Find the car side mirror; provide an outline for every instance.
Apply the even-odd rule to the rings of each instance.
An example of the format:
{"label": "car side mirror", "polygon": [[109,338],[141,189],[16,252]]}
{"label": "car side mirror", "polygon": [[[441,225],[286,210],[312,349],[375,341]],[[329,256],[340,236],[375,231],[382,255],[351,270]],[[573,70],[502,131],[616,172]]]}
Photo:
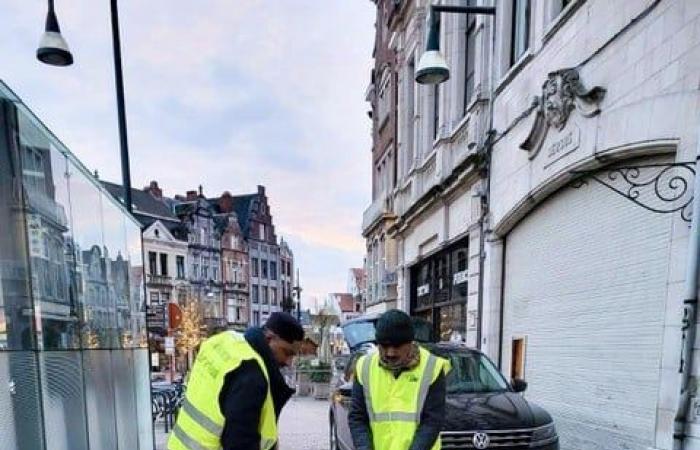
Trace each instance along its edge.
{"label": "car side mirror", "polygon": [[521,379],[513,379],[512,382],[512,386],[514,391],[518,393],[523,392],[526,390],[528,385],[527,382]]}

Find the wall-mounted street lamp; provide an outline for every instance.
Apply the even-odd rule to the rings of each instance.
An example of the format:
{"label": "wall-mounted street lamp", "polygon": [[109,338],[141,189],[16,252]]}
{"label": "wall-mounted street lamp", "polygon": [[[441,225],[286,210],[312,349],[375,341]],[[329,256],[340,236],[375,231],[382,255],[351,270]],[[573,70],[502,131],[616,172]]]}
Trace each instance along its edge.
{"label": "wall-mounted street lamp", "polygon": [[438,15],[443,12],[450,13],[473,14],[491,15],[495,17],[496,11],[496,7],[470,6],[455,6],[431,5],[429,10],[427,19],[428,23],[426,49],[419,61],[415,74],[415,81],[420,84],[434,85],[442,83],[449,79],[450,74],[448,66],[444,57],[440,51],[440,36],[439,19]]}
{"label": "wall-mounted street lamp", "polygon": [[73,57],[64,38],[61,34],[58,22],[54,9],[54,0],[49,0],[48,5],[48,10],[45,27],[45,31],[41,38],[36,56],[42,62],[46,64],[58,66],[67,66],[73,64]]}
{"label": "wall-mounted street lamp", "polygon": [[[123,82],[117,0],[111,0],[111,20],[116,90],[122,173],[122,182],[124,190],[124,203],[128,211],[132,213],[132,200],[129,158]],[[65,40],[61,34],[57,18],[54,9],[54,0],[48,0],[48,10],[45,28],[36,53],[37,59],[43,63],[55,66],[70,66],[73,62],[73,57]]]}

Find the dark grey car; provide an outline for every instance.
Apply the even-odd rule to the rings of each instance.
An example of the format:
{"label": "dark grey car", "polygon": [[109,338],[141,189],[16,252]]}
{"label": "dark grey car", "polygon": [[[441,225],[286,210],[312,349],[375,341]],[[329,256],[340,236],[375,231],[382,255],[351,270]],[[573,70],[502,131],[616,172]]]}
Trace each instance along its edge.
{"label": "dark grey car", "polygon": [[[421,342],[424,347],[433,353],[451,361],[452,369],[447,378],[446,416],[444,430],[441,434],[443,449],[482,449],[494,448],[512,450],[559,450],[557,433],[551,416],[543,409],[526,400],[520,393],[526,389],[526,382],[519,380],[508,383],[488,357],[479,351],[458,344]],[[348,424],[348,416],[351,400],[351,392],[355,366],[360,356],[374,350],[373,331],[376,315],[351,321],[344,325],[344,334],[352,352],[341,379],[332,393],[329,413],[331,450],[354,450]],[[419,332],[418,337],[427,337]]]}

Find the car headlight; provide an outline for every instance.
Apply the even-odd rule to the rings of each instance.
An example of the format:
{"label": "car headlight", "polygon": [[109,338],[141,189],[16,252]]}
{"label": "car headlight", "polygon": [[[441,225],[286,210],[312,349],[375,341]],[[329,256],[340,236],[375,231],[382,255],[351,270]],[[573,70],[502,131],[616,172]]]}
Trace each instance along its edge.
{"label": "car headlight", "polygon": [[551,439],[557,437],[556,429],[554,423],[551,423],[535,429],[533,432],[531,442],[534,443]]}

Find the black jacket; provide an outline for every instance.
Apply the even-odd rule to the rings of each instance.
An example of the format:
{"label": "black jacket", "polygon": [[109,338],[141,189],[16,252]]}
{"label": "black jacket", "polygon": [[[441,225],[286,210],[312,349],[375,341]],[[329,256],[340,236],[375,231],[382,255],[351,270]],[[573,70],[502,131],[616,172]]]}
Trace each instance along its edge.
{"label": "black jacket", "polygon": [[[255,360],[243,362],[236,370],[226,375],[219,397],[219,403],[225,422],[221,438],[222,450],[248,450],[260,448],[260,435],[258,431],[262,407],[267,394],[268,385],[263,372]],[[294,392],[286,383],[272,354],[261,328],[251,328],[245,334],[245,339],[263,359],[270,379],[270,388],[277,419],[283,407]]]}
{"label": "black jacket", "polygon": [[[445,376],[441,373],[429,388],[419,424],[409,450],[430,450],[437,439],[442,428],[445,414],[445,401],[446,387]],[[356,450],[382,450],[373,448],[372,437],[365,400],[363,386],[355,380],[353,386],[351,407],[348,420],[353,442]],[[401,374],[395,374],[396,379]]]}

